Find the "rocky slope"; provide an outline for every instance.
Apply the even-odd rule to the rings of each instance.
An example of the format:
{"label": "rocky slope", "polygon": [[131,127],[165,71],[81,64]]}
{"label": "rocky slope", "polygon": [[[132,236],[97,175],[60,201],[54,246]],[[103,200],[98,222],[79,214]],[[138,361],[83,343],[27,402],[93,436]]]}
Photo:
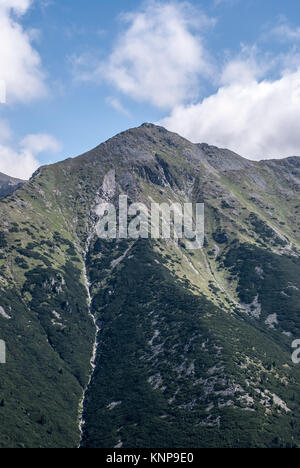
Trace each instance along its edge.
{"label": "rocky slope", "polygon": [[[283,447],[300,445],[299,366],[292,364],[290,343],[300,337],[300,201],[300,158],[257,162],[247,161],[234,153],[203,144],[196,145],[155,125],[145,124],[121,134],[80,157],[42,168],[21,188],[0,202],[0,339],[6,340],[8,363],[0,367],[0,447],[7,447],[107,447]],[[101,240],[96,236],[97,207],[103,198],[116,204],[121,193],[127,193],[132,202],[205,202],[205,245],[202,250],[190,251],[180,242],[157,240]]]}
{"label": "rocky slope", "polygon": [[13,178],[2,173],[0,173],[0,199],[5,197],[9,195],[14,192],[14,191],[20,187],[21,187],[24,182],[23,180]]}

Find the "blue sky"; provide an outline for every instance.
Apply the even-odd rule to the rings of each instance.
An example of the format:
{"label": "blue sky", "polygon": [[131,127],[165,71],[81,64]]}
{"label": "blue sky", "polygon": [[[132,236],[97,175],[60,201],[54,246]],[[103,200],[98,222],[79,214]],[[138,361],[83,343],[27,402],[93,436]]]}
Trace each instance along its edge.
{"label": "blue sky", "polygon": [[278,158],[300,153],[300,133],[297,128],[300,116],[300,3],[295,0],[194,0],[186,1],[88,0],[0,0],[0,80],[6,84],[6,103],[0,104],[0,171],[26,179],[37,166],[80,154],[119,132],[147,121],[158,122],[196,142],[205,142],[228,147],[251,159]]}

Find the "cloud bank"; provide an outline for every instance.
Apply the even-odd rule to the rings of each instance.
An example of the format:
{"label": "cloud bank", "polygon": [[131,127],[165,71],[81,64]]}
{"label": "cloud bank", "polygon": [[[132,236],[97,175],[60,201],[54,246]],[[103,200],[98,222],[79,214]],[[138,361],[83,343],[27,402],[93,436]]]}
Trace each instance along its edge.
{"label": "cloud bank", "polygon": [[31,0],[1,0],[0,5],[0,80],[4,80],[6,87],[7,103],[16,102],[27,102],[45,95],[47,91],[45,83],[45,78],[42,69],[40,56],[32,46],[30,32],[24,30],[18,19],[27,12],[31,4]]}
{"label": "cloud bank", "polygon": [[300,67],[297,71],[285,73],[280,79],[273,81],[264,80],[260,81],[255,80],[241,83],[234,82],[221,87],[217,93],[194,105],[175,107],[170,116],[162,120],[161,124],[195,142],[207,142],[214,145],[229,148],[248,158],[255,160],[300,155],[300,134],[299,130],[300,112]]}
{"label": "cloud bank", "polygon": [[47,134],[36,134],[28,135],[15,147],[12,143],[12,137],[10,129],[0,121],[0,142],[0,172],[4,173],[11,176],[22,179],[28,179],[32,174],[40,165],[37,157],[41,154],[45,153],[56,154],[61,150],[61,145],[55,138]]}
{"label": "cloud bank", "polygon": [[[122,15],[120,19],[124,28],[107,60],[98,63],[92,70],[83,72],[77,69],[77,78],[85,80],[91,80],[101,83],[106,80],[124,94],[140,102],[147,102],[161,109],[171,109],[176,105],[197,97],[201,78],[209,78],[213,72],[213,65],[203,43],[202,32],[215,24],[214,20],[201,13],[187,3],[161,2],[152,1],[146,3],[141,9],[133,13]],[[85,57],[77,57],[76,64],[81,65]]]}

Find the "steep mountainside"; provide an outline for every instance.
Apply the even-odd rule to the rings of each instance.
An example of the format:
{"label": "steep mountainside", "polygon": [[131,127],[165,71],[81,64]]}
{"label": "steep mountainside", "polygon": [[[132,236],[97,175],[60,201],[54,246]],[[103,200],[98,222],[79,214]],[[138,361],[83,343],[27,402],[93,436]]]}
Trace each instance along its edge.
{"label": "steep mountainside", "polygon": [[13,178],[4,174],[0,173],[0,199],[5,197],[9,195],[14,192],[14,191],[20,187],[21,187],[24,182],[23,180]]}
{"label": "steep mountainside", "polygon": [[[233,153],[203,144],[196,145],[155,125],[145,124],[121,134],[80,157],[42,168],[20,189],[0,202],[0,338],[7,343],[7,365],[0,365],[0,447],[150,447],[275,447],[300,446],[300,367],[291,362],[291,341],[300,338],[300,158],[295,157],[277,161],[251,162]],[[205,202],[205,244],[202,250],[187,251],[183,242],[157,240],[101,240],[96,236],[97,208],[102,199],[116,203],[123,192],[134,202]]]}

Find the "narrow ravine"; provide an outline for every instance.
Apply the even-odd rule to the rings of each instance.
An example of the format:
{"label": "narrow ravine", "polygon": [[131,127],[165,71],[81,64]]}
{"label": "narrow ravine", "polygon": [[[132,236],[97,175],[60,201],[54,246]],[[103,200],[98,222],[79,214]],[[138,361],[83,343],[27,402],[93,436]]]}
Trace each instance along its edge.
{"label": "narrow ravine", "polygon": [[85,286],[87,291],[88,313],[92,319],[94,323],[95,327],[95,337],[92,356],[90,362],[91,370],[89,380],[85,388],[84,387],[82,398],[79,405],[79,419],[80,441],[79,448],[81,447],[84,431],[85,422],[84,417],[84,409],[86,396],[94,374],[96,366],[96,359],[99,342],[98,339],[98,335],[101,329],[97,322],[96,318],[92,312],[92,298],[90,290],[91,285],[88,278],[87,269],[87,256],[91,239],[90,237],[87,242],[87,247],[85,253],[84,260],[83,273]]}

